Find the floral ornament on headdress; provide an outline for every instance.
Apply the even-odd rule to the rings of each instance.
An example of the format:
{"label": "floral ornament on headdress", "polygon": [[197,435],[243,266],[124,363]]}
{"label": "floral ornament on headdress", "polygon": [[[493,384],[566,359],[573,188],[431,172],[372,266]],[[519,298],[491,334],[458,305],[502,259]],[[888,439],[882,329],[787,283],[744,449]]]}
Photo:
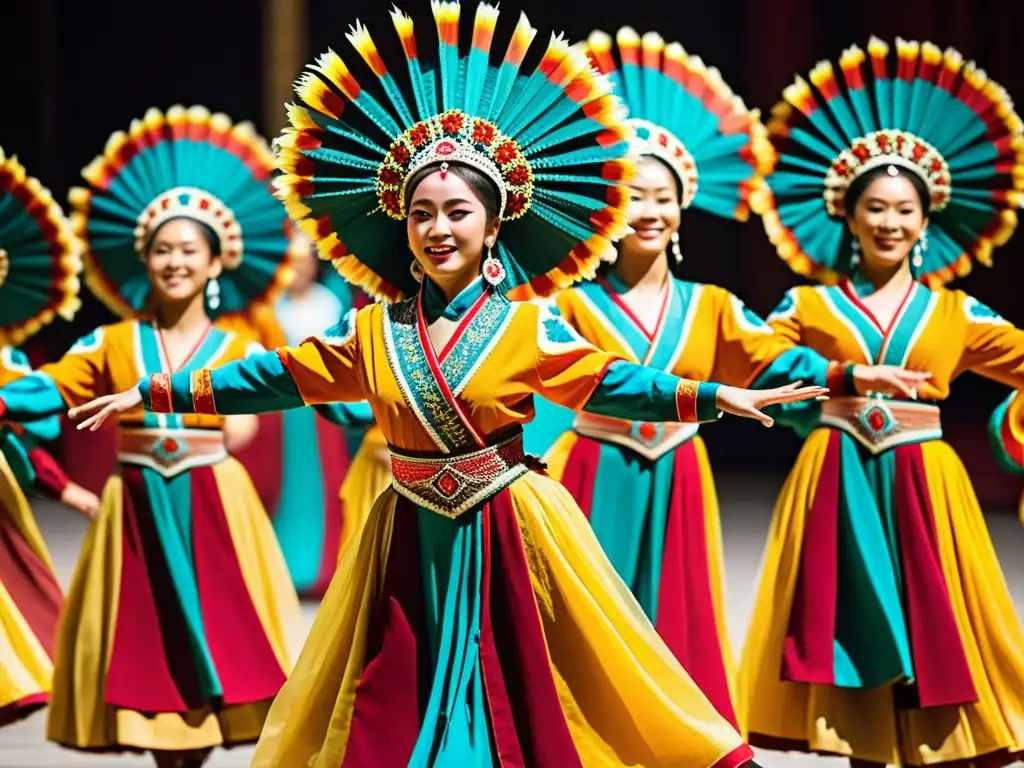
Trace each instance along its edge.
{"label": "floral ornament on headdress", "polygon": [[629,124],[636,130],[634,152],[659,158],[671,169],[682,189],[681,207],[685,209],[691,205],[726,218],[746,220],[749,215],[748,198],[774,164],[775,155],[757,110],[748,110],[741,99],[728,88],[717,69],[706,66],[700,58],[688,54],[678,42],[667,44],[659,34],[650,32],[640,37],[634,29],[625,26],[616,33],[615,44],[607,33],[595,30],[587,40],[588,53],[597,70],[610,78],[629,109]]}
{"label": "floral ornament on headdress", "polygon": [[206,108],[174,106],[165,113],[150,108],[141,120],[133,120],[127,133],[119,130],[108,139],[104,152],[81,172],[90,187],[71,189],[72,226],[85,245],[86,281],[92,291],[114,312],[128,318],[143,310],[151,288],[142,259],[151,236],[168,219],[184,217],[206,224],[218,238],[224,270],[218,280],[221,312],[240,312],[256,301],[271,301],[284,286],[288,273],[285,263],[287,214],[270,186],[275,164],[269,147],[248,123],[233,124],[225,114],[211,114]]}
{"label": "floral ornament on headdress", "polygon": [[49,191],[35,178],[27,176],[25,170],[15,157],[8,157],[0,147],[0,346],[18,346],[57,315],[70,322],[79,307],[79,275],[82,266],[78,247],[67,220]]}
{"label": "floral ornament on headdress", "polygon": [[774,107],[768,133],[780,156],[777,170],[767,177],[767,189],[751,199],[780,255],[797,273],[830,283],[851,270],[852,241],[844,218],[846,192],[853,180],[875,167],[892,166],[914,174],[925,183],[930,200],[928,248],[920,253],[919,280],[934,288],[970,271],[973,259],[990,266],[993,247],[1004,244],[1015,229],[1024,183],[1024,126],[1005,90],[951,47],[943,51],[933,44],[898,40],[895,73],[890,70],[888,44],[872,37],[866,52],[854,45],[839,57],[840,76],[829,61],[820,62],[810,73],[810,83],[800,77],[783,92],[784,100]]}
{"label": "floral ornament on headdress", "polygon": [[396,9],[391,14],[405,57],[410,87],[405,93],[389,71],[367,29],[358,21],[346,36],[375,77],[374,83],[359,82],[340,55],[329,49],[296,83],[301,106],[289,106],[290,126],[279,141],[279,192],[291,215],[318,243],[321,256],[331,260],[345,278],[380,299],[395,300],[419,290],[411,272],[405,229],[394,222],[404,218],[407,181],[421,168],[445,163],[470,165],[490,179],[498,191],[502,223],[492,262],[502,291],[517,300],[547,295],[593,273],[612,239],[624,233],[628,196],[619,183],[633,171],[626,158],[632,131],[622,123],[624,111],[605,78],[593,72],[581,46],[569,46],[561,36],[553,36],[535,71],[521,71],[521,64],[536,33],[523,14],[500,63],[491,63],[491,47],[498,10],[485,2],[477,6],[469,51],[459,51],[460,3],[431,2],[438,37],[436,57],[428,64],[426,47],[414,36],[412,19]]}

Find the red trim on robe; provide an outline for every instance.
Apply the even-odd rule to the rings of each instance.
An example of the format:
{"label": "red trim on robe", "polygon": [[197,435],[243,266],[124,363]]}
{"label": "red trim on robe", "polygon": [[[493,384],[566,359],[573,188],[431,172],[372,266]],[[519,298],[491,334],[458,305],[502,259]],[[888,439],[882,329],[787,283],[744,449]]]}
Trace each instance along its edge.
{"label": "red trim on robe", "polygon": [[[254,605],[243,576],[223,507],[219,487],[212,467],[201,467],[191,471],[192,543],[195,572],[206,639],[223,690],[223,700],[226,705],[245,704],[274,698],[286,680],[286,673],[279,663]],[[252,514],[260,514],[261,510],[252,510]]]}
{"label": "red trim on robe", "polygon": [[738,720],[734,710],[720,639],[713,595],[701,472],[692,440],[674,452],[672,486],[666,524],[655,628],[677,659],[722,717],[739,730]]}
{"label": "red trim on robe", "polygon": [[49,704],[50,696],[49,692],[38,692],[27,696],[19,700],[10,703],[0,708],[0,728],[23,719]]}
{"label": "red trim on robe", "polygon": [[576,500],[585,516],[590,519],[593,503],[593,497],[597,474],[599,467],[601,443],[591,438],[578,434],[567,458],[562,479],[562,484]]}
{"label": "red trim on robe", "polygon": [[417,508],[405,498],[399,498],[396,506],[386,568],[380,579],[383,583],[368,629],[363,670],[356,690],[348,741],[341,768],[405,768],[416,744],[429,691],[430,656],[424,619],[418,534]]}
{"label": "red trim on robe", "polygon": [[324,507],[323,512],[324,537],[318,574],[310,590],[313,595],[323,595],[329,585],[337,567],[344,513],[339,496],[340,488],[344,480],[350,461],[344,433],[339,427],[326,421],[318,415],[315,421],[319,459],[323,484]]}
{"label": "red trim on robe", "polygon": [[904,600],[919,699],[921,707],[954,706],[978,701],[978,697],[950,599],[942,568],[921,444],[912,444],[895,448],[895,502],[905,596]]}
{"label": "red trim on robe", "polygon": [[839,520],[841,435],[839,431],[831,430],[812,505],[807,512],[797,580],[791,605],[782,661],[782,678],[794,682],[830,685],[834,684],[834,649],[838,588],[838,524]]}
{"label": "red trim on robe", "polygon": [[0,581],[10,595],[17,609],[50,658],[53,659],[59,613],[63,605],[63,595],[54,575],[25,539],[5,510],[0,509]]}
{"label": "red trim on robe", "polygon": [[483,511],[486,549],[483,581],[485,601],[482,606],[480,657],[490,710],[492,728],[502,768],[542,766],[565,768],[582,765],[564,715],[555,682],[518,523],[507,488],[495,496]]}

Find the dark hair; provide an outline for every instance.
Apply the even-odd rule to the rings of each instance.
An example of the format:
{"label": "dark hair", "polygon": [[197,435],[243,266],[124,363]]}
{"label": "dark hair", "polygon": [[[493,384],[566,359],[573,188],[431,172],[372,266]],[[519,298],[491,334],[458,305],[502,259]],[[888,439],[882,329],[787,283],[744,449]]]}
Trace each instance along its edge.
{"label": "dark hair", "polygon": [[[500,195],[493,181],[482,172],[471,166],[456,162],[449,164],[449,172],[459,177],[471,187],[482,204],[488,219],[496,218],[500,213],[499,209]],[[408,210],[412,196],[419,183],[428,176],[440,170],[440,162],[426,165],[414,172],[408,180],[405,189],[404,208]]]}
{"label": "dark hair", "polygon": [[154,230],[150,233],[145,245],[145,253],[148,254],[158,233],[168,224],[177,220],[187,220],[196,226],[209,248],[213,258],[221,256],[221,249],[220,240],[212,228],[205,223],[194,218],[184,215],[169,218],[163,222]]}
{"label": "dark hair", "polygon": [[911,182],[918,196],[924,216],[928,215],[930,207],[930,195],[924,180],[914,172],[895,164],[885,164],[865,172],[853,180],[848,187],[844,199],[845,214],[847,218],[852,218],[856,204],[870,184],[876,179],[882,176],[890,175],[889,168],[895,168],[898,175],[902,176]]}

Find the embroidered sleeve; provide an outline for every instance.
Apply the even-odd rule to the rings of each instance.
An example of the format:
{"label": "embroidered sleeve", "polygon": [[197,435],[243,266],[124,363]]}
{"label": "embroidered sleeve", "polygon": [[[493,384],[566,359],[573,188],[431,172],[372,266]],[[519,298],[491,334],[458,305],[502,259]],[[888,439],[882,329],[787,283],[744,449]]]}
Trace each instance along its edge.
{"label": "embroidered sleeve", "polygon": [[296,347],[280,347],[276,351],[256,353],[212,370],[204,369],[170,375],[156,374],[140,383],[144,406],[156,412],[238,414],[271,412],[324,403],[365,399],[357,366],[357,337],[351,316],[322,336],[312,338]]}
{"label": "embroidered sleeve", "polygon": [[997,407],[990,418],[989,427],[989,434],[997,459],[1002,467],[1010,473],[1024,475],[1024,395],[1021,390],[1013,393]]}
{"label": "embroidered sleeve", "polygon": [[583,409],[591,413],[623,419],[659,422],[699,422],[714,421],[721,415],[715,403],[719,384],[684,379],[624,360],[616,360],[610,365]]}
{"label": "embroidered sleeve", "polygon": [[[39,400],[33,403],[19,403],[17,407],[23,407],[34,412],[37,417],[61,412],[67,407],[77,406],[108,393],[106,328],[100,327],[77,341],[60,360],[42,366],[30,376],[21,380],[25,389],[19,392],[19,397],[34,398],[39,395]],[[13,412],[17,406],[9,398],[6,389],[0,395],[7,402],[9,411]]]}
{"label": "embroidered sleeve", "polygon": [[969,370],[1001,382],[1015,389],[1024,389],[1024,331],[1017,328],[994,311],[973,297],[962,294],[962,308],[967,324],[964,350],[958,365],[957,373]]}

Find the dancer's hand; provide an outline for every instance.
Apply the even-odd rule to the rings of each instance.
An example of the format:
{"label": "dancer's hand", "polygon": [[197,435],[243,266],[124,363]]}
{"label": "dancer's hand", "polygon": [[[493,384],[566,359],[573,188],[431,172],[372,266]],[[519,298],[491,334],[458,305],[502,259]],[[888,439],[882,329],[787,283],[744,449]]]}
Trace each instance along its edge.
{"label": "dancer's hand", "polygon": [[893,396],[902,396],[916,401],[918,392],[924,383],[931,378],[931,372],[911,371],[897,366],[887,365],[854,365],[853,374],[854,384],[858,394],[867,395],[878,393]]}
{"label": "dancer's hand", "polygon": [[68,482],[60,496],[60,501],[64,504],[79,512],[89,519],[95,518],[99,508],[100,500],[94,493],[73,482]]}
{"label": "dancer's hand", "polygon": [[802,382],[798,381],[788,385],[772,389],[760,390],[743,389],[734,387],[722,386],[718,389],[716,397],[716,406],[724,412],[743,417],[757,419],[767,427],[773,426],[774,420],[759,409],[772,405],[792,403],[815,399],[827,399],[828,388],[816,386],[801,386]]}
{"label": "dancer's hand", "polygon": [[77,407],[69,410],[68,415],[73,421],[88,416],[88,418],[77,426],[77,430],[85,430],[96,431],[106,420],[110,415],[123,413],[139,408],[142,404],[142,398],[138,385],[130,390],[113,395],[103,396]]}

